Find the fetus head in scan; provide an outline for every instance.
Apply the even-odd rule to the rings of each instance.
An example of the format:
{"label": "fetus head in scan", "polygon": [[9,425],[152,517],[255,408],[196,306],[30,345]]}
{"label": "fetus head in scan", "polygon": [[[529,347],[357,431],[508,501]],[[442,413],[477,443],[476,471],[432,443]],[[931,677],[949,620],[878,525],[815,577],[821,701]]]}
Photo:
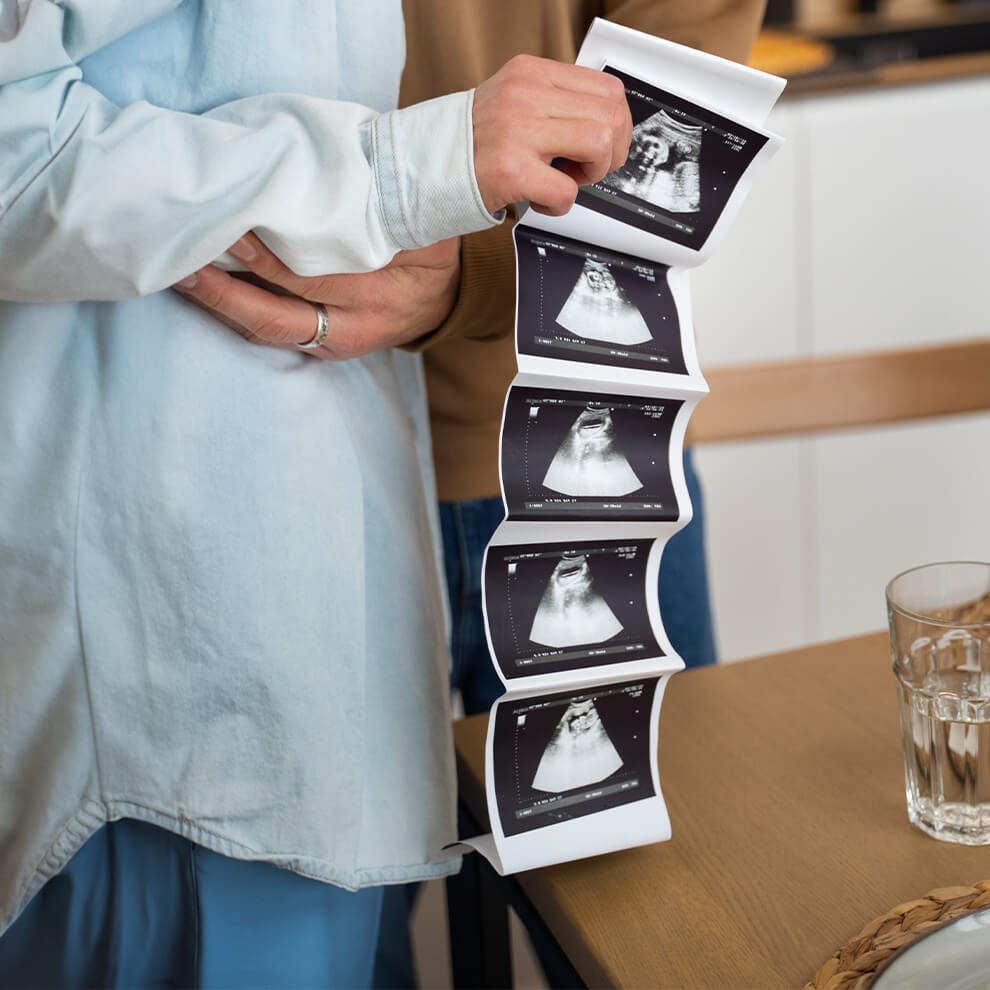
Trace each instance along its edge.
{"label": "fetus head in scan", "polygon": [[615,431],[610,407],[591,403],[579,414],[558,449],[542,481],[545,487],[570,495],[612,495],[627,494],[643,486],[615,441]]}
{"label": "fetus head in scan", "polygon": [[700,180],[699,165],[704,128],[675,119],[661,110],[634,126],[627,162],[602,180],[605,184],[673,212],[696,212],[700,206]]}
{"label": "fetus head in scan", "polygon": [[607,264],[588,259],[586,266],[585,276],[590,287],[597,292],[610,293],[616,291],[616,285],[614,277]]}
{"label": "fetus head in scan", "polygon": [[657,131],[645,128],[641,128],[633,137],[627,158],[642,175],[651,174],[658,168],[665,164],[670,156],[671,146]]}
{"label": "fetus head in scan", "polygon": [[572,551],[565,552],[555,568],[552,577],[559,587],[570,590],[583,589],[589,587],[591,578],[586,556],[581,553]]}
{"label": "fetus head in scan", "polygon": [[531,786],[536,789],[556,793],[602,781],[623,766],[623,761],[607,733],[592,699],[573,700],[557,724],[540,760]]}
{"label": "fetus head in scan", "polygon": [[618,344],[633,345],[644,343],[652,337],[642,313],[621,288],[608,264],[591,258],[586,258],[579,276],[556,318],[556,322],[576,336]]}
{"label": "fetus head in scan", "polygon": [[585,555],[578,552],[566,552],[552,571],[542,596],[530,630],[530,641],[555,648],[600,643],[617,635],[624,628],[603,597],[595,590],[593,576]]}
{"label": "fetus head in scan", "polygon": [[610,443],[614,437],[614,432],[611,411],[608,407],[592,404],[588,404],[585,409],[579,414],[574,427],[582,441],[602,445]]}
{"label": "fetus head in scan", "polygon": [[594,727],[599,721],[599,716],[591,699],[572,703],[567,710],[563,718],[568,730],[575,733],[579,733],[587,731]]}

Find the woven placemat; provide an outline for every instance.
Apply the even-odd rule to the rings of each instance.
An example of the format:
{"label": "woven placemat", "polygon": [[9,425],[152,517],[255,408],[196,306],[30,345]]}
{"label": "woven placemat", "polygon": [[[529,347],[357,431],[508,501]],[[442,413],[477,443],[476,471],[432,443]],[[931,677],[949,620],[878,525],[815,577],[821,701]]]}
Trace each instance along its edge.
{"label": "woven placemat", "polygon": [[938,927],[963,915],[990,906],[990,879],[971,886],[954,886],[935,889],[919,899],[903,903],[865,925],[859,934],[834,954],[805,986],[804,990],[865,990],[878,968],[893,954],[928,930]]}

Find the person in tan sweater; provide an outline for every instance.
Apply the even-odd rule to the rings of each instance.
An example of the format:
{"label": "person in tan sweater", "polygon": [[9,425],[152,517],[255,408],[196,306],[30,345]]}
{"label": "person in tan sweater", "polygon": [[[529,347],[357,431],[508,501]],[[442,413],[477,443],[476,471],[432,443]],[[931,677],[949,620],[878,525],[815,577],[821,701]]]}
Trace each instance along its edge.
{"label": "person in tan sweater", "polygon": [[[489,659],[481,609],[481,561],[487,541],[503,516],[498,469],[498,443],[504,397],[516,369],[514,350],[515,265],[510,223],[462,238],[460,285],[455,305],[444,323],[420,343],[424,355],[453,630],[452,687],[460,691],[467,713],[487,710],[503,689]],[[636,29],[738,61],[746,60],[761,23],[765,0],[504,0],[498,3],[475,0],[403,0],[408,53],[399,97],[402,106],[476,85],[514,55],[525,53],[572,63],[594,17],[603,17]],[[684,464],[696,517],[665,549],[660,580],[661,609],[671,642],[690,667],[715,661],[715,652],[704,559],[702,500],[690,453]]]}
{"label": "person in tan sweater", "polygon": [[[452,621],[452,689],[460,692],[466,713],[488,710],[503,689],[489,657],[481,607],[481,564],[486,544],[503,516],[498,469],[498,443],[504,397],[516,370],[514,347],[515,262],[510,222],[461,240],[461,272],[457,300],[444,323],[418,344],[424,357]],[[766,0],[447,0],[402,0],[406,21],[407,57],[400,93],[400,106],[475,86],[514,55],[525,53],[572,63],[591,21],[597,16],[731,59],[745,62],[761,23]],[[662,562],[659,593],[666,632],[689,667],[715,661],[715,654],[704,557],[701,495],[688,450],[684,465],[695,513],[694,520],[666,546]],[[415,888],[397,888],[386,893],[375,973],[375,987],[406,987],[416,985],[407,925]],[[552,958],[543,959],[552,986],[567,978],[551,972]]]}

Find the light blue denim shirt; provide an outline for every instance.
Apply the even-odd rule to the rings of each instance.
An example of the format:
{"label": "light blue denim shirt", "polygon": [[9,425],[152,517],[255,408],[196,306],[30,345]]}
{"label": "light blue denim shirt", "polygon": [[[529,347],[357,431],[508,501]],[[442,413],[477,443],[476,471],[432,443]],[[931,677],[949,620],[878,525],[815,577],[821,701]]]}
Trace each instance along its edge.
{"label": "light blue denim shirt", "polygon": [[473,176],[469,92],[394,112],[403,48],[400,0],[0,0],[0,931],[102,822],[130,816],[173,830],[225,855],[266,860],[349,888],[443,874],[454,866],[441,847],[455,837],[446,662],[422,376],[416,357],[392,350],[334,365],[294,351],[255,347],[166,289],[254,229],[290,266],[305,274],[376,269],[399,250],[490,225]]}

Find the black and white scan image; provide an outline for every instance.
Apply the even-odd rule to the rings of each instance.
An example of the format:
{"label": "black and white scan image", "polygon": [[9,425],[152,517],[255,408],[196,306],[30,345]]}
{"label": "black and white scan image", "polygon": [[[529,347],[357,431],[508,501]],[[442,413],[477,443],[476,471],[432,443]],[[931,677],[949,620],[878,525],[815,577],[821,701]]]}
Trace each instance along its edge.
{"label": "black and white scan image", "polygon": [[744,173],[768,140],[766,136],[683,98],[653,86],[610,66],[603,68],[623,81],[633,121],[633,135],[626,163],[594,185],[582,188],[578,195],[578,204],[695,250],[703,246]]}
{"label": "black and white scan image", "polygon": [[704,126],[674,119],[664,108],[634,126],[626,163],[603,179],[603,184],[673,213],[698,213],[701,205],[700,162]]}
{"label": "black and white scan image", "polygon": [[534,643],[554,647],[572,646],[583,643],[601,643],[617,635],[624,628],[606,601],[594,586],[594,580],[586,556],[579,553],[567,553],[558,563],[548,581],[530,630],[529,639]]}
{"label": "black and white scan image", "polygon": [[677,519],[678,513],[669,467],[669,445],[673,422],[682,401],[514,386],[507,399],[502,441],[502,481],[511,519],[556,519],[596,521],[606,519]]}
{"label": "black and white scan image", "polygon": [[651,339],[643,314],[620,287],[607,263],[586,258],[581,273],[556,318],[556,322],[576,336],[615,344],[636,345]]}
{"label": "black and white scan image", "polygon": [[657,677],[605,685],[597,688],[505,701],[498,706],[495,717],[493,762],[497,805],[504,835],[511,836],[654,796],[650,736],[652,704],[658,681]]}
{"label": "black and white scan image", "polygon": [[533,789],[553,793],[559,793],[599,782],[612,775],[624,764],[605,729],[592,699],[587,698],[570,703],[557,725],[542,755],[531,785]]}
{"label": "black and white scan image", "polygon": [[656,596],[656,587],[647,588],[646,571],[652,540],[633,540],[571,544],[559,543],[490,547],[485,563],[484,592],[490,639],[497,663],[506,679],[557,672],[663,656],[649,621],[647,595]]}
{"label": "black and white scan image", "polygon": [[577,416],[558,448],[543,479],[543,486],[553,491],[568,495],[595,496],[612,496],[629,494],[643,488],[643,483],[636,474],[616,440],[612,411],[608,406],[589,403]]}
{"label": "black and white scan image", "polygon": [[680,374],[686,374],[677,307],[668,283],[668,266],[607,250],[519,225],[514,232],[519,266],[517,328],[517,341],[521,353],[616,367],[638,368]]}

